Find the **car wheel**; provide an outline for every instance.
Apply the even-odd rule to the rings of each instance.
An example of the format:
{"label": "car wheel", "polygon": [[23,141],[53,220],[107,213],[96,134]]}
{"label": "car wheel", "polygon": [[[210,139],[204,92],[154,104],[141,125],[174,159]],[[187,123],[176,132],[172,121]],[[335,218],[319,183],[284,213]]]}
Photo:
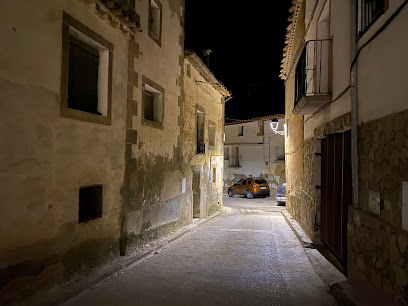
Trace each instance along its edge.
{"label": "car wheel", "polygon": [[228,196],[230,197],[234,197],[234,194],[232,190],[228,190]]}
{"label": "car wheel", "polygon": [[248,190],[246,193],[246,197],[249,199],[252,199],[253,197],[253,196],[252,192]]}

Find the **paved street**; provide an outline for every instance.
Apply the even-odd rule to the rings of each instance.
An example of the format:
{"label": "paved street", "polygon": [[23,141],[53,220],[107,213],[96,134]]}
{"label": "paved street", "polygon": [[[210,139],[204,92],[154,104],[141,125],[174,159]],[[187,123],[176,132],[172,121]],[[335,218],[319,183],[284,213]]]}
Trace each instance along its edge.
{"label": "paved street", "polygon": [[322,305],[335,305],[333,298],[327,293],[325,285],[316,274],[300,244],[280,212],[283,207],[276,206],[276,201],[270,198],[248,199],[237,196],[231,199],[224,196],[225,212],[169,245],[158,254],[91,288],[68,301],[63,305],[218,305],[222,304],[239,305]]}

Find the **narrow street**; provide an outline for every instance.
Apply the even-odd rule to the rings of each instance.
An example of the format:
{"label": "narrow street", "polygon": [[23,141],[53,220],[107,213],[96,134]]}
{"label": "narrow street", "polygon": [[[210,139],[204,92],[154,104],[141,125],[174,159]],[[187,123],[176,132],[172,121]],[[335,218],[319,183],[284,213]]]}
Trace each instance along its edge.
{"label": "narrow street", "polygon": [[324,284],[315,272],[302,247],[280,212],[284,207],[277,206],[273,198],[256,198],[251,200],[238,196],[231,198],[223,196],[225,212],[169,245],[159,253],[135,266],[128,268],[116,277],[109,278],[69,300],[63,305],[218,305],[222,304],[243,305],[335,305],[334,300],[327,290]]}

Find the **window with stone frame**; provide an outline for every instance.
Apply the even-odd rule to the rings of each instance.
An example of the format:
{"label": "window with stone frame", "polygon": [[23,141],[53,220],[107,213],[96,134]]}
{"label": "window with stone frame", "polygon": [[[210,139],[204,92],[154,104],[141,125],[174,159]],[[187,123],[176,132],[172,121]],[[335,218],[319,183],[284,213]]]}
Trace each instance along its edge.
{"label": "window with stone frame", "polygon": [[60,116],[80,120],[109,125],[111,124],[111,103],[112,81],[112,52],[113,48],[112,44],[105,40],[98,34],[91,30],[69,15],[64,12],[63,16],[62,51]]}
{"label": "window with stone frame", "polygon": [[141,124],[153,126],[151,127],[163,128],[164,112],[164,90],[163,88],[147,78],[143,76],[142,81],[142,100],[143,98],[142,108],[143,120]]}

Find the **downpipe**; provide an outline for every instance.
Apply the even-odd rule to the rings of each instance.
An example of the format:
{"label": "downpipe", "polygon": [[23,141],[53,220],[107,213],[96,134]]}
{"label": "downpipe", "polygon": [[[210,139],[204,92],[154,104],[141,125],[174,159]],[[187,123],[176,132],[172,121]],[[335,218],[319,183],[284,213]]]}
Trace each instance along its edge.
{"label": "downpipe", "polygon": [[[359,176],[358,165],[359,167],[358,158],[358,104],[357,81],[357,64],[352,65],[350,72],[351,96],[351,151],[352,173],[353,206],[356,208],[358,207],[359,199],[359,182],[358,180]],[[355,58],[357,54],[357,23],[353,21],[357,20],[357,0],[351,0],[351,28],[350,26],[351,34],[351,59]]]}

